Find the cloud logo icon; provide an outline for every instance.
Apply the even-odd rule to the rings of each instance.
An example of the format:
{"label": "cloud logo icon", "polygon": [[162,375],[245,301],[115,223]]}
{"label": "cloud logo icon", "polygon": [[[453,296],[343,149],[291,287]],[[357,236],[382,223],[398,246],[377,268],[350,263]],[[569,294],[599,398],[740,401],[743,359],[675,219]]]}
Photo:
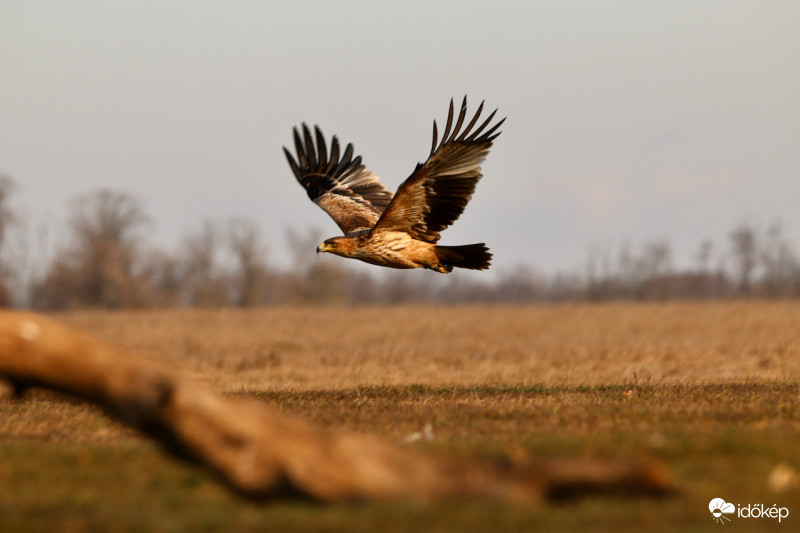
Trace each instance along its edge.
{"label": "cloud logo icon", "polygon": [[726,521],[731,521],[731,519],[724,515],[735,513],[735,504],[725,502],[722,498],[715,498],[710,501],[708,506],[714,521],[720,523],[724,523]]}

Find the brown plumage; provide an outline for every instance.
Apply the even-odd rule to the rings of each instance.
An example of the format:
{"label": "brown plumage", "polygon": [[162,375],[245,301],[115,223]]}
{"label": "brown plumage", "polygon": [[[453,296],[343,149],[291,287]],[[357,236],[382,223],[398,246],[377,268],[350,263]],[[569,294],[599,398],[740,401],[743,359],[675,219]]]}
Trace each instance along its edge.
{"label": "brown plumage", "polygon": [[430,155],[400,186],[394,195],[383,186],[378,177],[363,166],[360,156],[353,158],[353,145],[348,144],[341,158],[338,138],[333,137],[329,155],[322,131],[315,125],[314,138],[306,124],[302,124],[302,135],[294,128],[294,139],[297,159],[284,147],[286,158],[299,183],[304,186],[310,199],[330,215],[346,235],[329,239],[319,245],[317,250],[392,268],[427,268],[447,274],[455,267],[480,270],[488,268],[492,257],[484,243],[459,246],[437,246],[441,232],[459,218],[473,194],[477,183],[482,176],[480,167],[499,132],[495,133],[505,118],[486,129],[496,114],[496,109],[475,129],[483,107],[483,102],[465,128],[461,131],[466,115],[466,96],[453,126],[454,107],[451,99],[446,127],[439,143],[435,120],[433,127],[433,140]]}

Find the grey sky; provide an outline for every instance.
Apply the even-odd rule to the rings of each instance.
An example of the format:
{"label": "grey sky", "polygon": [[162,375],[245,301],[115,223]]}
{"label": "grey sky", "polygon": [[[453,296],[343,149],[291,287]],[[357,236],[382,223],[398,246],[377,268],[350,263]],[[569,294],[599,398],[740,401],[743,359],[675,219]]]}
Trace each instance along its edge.
{"label": "grey sky", "polygon": [[291,127],[304,120],[351,143],[389,188],[394,189],[429,151],[432,119],[445,120],[449,98],[469,95],[472,109],[483,99],[508,119],[484,167],[485,176],[464,216],[442,236],[444,244],[489,243],[499,270],[524,262],[546,270],[577,267],[590,245],[669,237],[684,265],[702,238],[720,240],[743,218],[764,225],[779,217],[797,242],[800,227],[800,3],[719,1],[615,2],[148,2],[5,1],[0,2],[0,169],[22,186],[15,202],[38,222],[60,223],[70,198],[103,187],[131,192],[142,198],[155,223],[152,239],[166,246],[207,218],[251,217],[261,227],[275,260],[286,260],[284,228],[318,226],[330,237],[339,231],[323,212],[311,204],[290,173],[279,148],[291,142]]}

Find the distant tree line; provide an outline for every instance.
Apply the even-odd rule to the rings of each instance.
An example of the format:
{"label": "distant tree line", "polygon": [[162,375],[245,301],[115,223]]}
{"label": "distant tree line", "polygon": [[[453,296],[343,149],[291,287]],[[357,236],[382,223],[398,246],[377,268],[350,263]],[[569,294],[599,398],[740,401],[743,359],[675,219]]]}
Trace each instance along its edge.
{"label": "distant tree line", "polygon": [[371,304],[417,303],[515,303],[573,301],[756,298],[800,298],[800,258],[777,221],[763,232],[745,223],[731,230],[725,243],[717,244],[709,240],[699,243],[693,268],[680,270],[674,268],[672,248],[667,240],[652,241],[636,247],[627,242],[617,246],[590,248],[582,268],[545,277],[530,266],[521,266],[477,282],[474,277],[409,275],[408,271],[353,269],[348,262],[311,253],[322,236],[316,230],[286,232],[293,259],[290,268],[280,268],[269,263],[268,250],[255,224],[249,220],[207,221],[184,236],[174,251],[156,247],[145,238],[152,223],[139,200],[128,194],[103,189],[77,198],[70,206],[69,217],[56,244],[48,247],[45,232],[35,233],[9,202],[15,186],[7,176],[0,176],[0,305],[49,310],[88,308],[216,307],[311,303]]}

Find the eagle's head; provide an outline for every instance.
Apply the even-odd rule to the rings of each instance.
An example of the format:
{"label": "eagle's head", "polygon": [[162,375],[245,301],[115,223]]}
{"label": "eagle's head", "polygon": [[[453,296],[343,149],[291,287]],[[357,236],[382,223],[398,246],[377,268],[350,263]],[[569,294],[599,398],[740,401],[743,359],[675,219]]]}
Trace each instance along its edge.
{"label": "eagle's head", "polygon": [[316,249],[317,253],[322,252],[327,252],[346,257],[349,257],[352,248],[352,244],[353,239],[345,237],[333,237],[322,242]]}

